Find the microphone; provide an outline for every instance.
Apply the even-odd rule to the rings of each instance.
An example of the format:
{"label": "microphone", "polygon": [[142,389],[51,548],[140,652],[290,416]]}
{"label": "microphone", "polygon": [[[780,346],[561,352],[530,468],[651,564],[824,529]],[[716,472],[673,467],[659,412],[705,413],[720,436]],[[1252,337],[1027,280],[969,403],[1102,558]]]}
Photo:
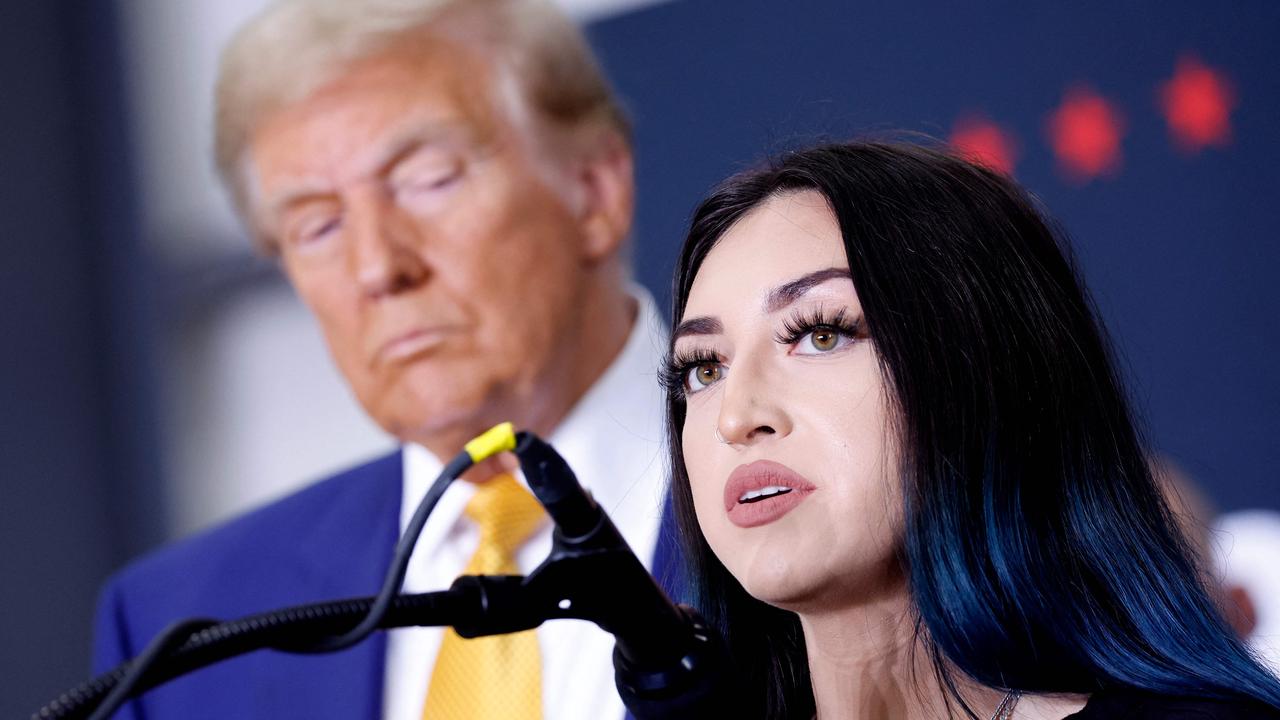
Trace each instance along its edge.
{"label": "microphone", "polygon": [[528,431],[517,433],[515,450],[530,488],[554,522],[553,549],[548,559],[527,577],[529,588],[544,588],[559,597],[555,607],[591,621],[615,636],[614,664],[616,689],[636,720],[690,720],[723,715],[734,703],[724,645],[693,608],[673,603],[633,552],[605,512],[581,485],[569,465],[550,445]]}
{"label": "microphone", "polygon": [[[267,648],[296,653],[330,652],[350,646],[374,630],[413,625],[452,626],[463,638],[527,630],[555,618],[589,620],[615,636],[615,683],[622,700],[636,720],[700,720],[705,717],[742,715],[730,678],[728,657],[722,642],[692,607],[674,604],[634,554],[605,512],[579,483],[566,462],[551,446],[529,432],[514,434],[510,424],[502,424],[468,443],[466,450],[449,462],[423,498],[397,548],[378,596],[295,606],[227,622],[199,619],[176,623],[156,637],[140,656],[63,694],[32,716],[49,720],[107,716],[129,697],[185,673],[252,650]],[[430,512],[451,481],[476,462],[506,450],[515,450],[530,487],[555,524],[551,554],[528,576],[462,576],[446,591],[412,595],[398,595],[413,546]]]}

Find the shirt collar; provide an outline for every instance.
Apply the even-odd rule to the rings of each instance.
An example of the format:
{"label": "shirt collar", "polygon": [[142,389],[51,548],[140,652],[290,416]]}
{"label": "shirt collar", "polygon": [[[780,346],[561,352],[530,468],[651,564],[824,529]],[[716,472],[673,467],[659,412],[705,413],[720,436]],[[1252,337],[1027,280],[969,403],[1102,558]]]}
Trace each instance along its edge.
{"label": "shirt collar", "polygon": [[[661,483],[641,482],[661,470],[665,405],[656,373],[667,348],[668,331],[649,292],[634,283],[627,289],[639,308],[623,350],[547,438],[607,512],[613,514],[626,499],[631,506],[661,508]],[[422,497],[443,468],[443,462],[424,447],[413,443],[404,446],[404,488],[400,518],[403,531]],[[467,483],[454,483],[441,499],[421,537],[419,543],[427,547],[443,538],[455,525],[474,489]],[[628,498],[638,488],[652,498]]]}

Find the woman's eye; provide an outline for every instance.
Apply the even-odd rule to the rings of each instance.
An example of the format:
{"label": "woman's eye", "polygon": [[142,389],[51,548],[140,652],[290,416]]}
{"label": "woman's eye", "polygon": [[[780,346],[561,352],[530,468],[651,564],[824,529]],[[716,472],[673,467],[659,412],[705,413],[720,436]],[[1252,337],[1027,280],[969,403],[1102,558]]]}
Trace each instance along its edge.
{"label": "woman's eye", "polygon": [[812,355],[828,353],[846,346],[854,339],[837,329],[830,327],[817,327],[800,338],[796,344],[796,353],[803,355]]}
{"label": "woman's eye", "polygon": [[700,391],[720,380],[725,372],[722,364],[718,363],[701,363],[692,367],[687,371],[684,384],[687,393],[692,394]]}

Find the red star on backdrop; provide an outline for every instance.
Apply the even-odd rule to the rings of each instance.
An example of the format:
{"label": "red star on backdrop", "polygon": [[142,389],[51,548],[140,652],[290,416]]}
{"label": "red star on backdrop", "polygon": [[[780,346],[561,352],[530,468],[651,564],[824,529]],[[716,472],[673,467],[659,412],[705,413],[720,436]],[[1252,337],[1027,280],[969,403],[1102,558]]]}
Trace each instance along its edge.
{"label": "red star on backdrop", "polygon": [[948,141],[951,147],[960,155],[1005,175],[1012,175],[1017,160],[1018,150],[1017,143],[1013,135],[994,122],[980,115],[971,115],[957,120]]}
{"label": "red star on backdrop", "polygon": [[1098,176],[1112,174],[1119,169],[1121,161],[1120,140],[1124,130],[1124,118],[1107,100],[1086,86],[1078,86],[1067,90],[1059,107],[1051,113],[1047,125],[1049,141],[1063,171],[1072,180],[1086,182]]}
{"label": "red star on backdrop", "polygon": [[1230,114],[1236,103],[1234,90],[1223,74],[1205,65],[1192,55],[1185,55],[1178,61],[1173,77],[1161,86],[1159,93],[1160,104],[1176,145],[1186,152],[1195,153],[1210,145],[1227,145],[1231,137]]}

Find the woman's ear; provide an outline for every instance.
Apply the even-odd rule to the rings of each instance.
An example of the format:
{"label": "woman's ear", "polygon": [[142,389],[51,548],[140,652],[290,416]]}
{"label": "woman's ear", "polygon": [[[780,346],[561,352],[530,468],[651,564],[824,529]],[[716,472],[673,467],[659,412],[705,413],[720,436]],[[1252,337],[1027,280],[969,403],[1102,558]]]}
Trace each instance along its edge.
{"label": "woman's ear", "polygon": [[634,211],[634,173],[632,152],[629,144],[617,130],[602,130],[594,143],[583,154],[575,169],[574,182],[579,186],[581,202],[578,207],[579,218],[583,240],[583,261],[595,264],[616,256],[624,244],[631,227]]}

